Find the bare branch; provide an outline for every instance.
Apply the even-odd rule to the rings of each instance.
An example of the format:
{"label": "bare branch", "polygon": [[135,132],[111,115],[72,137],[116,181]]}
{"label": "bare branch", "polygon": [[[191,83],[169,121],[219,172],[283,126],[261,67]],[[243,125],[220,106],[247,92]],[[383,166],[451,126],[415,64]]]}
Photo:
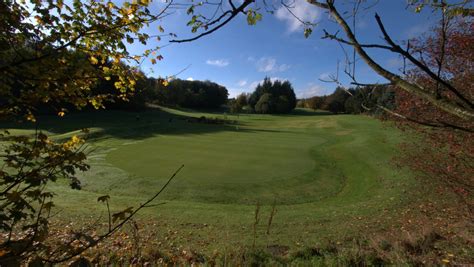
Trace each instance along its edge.
{"label": "bare branch", "polygon": [[437,75],[430,70],[427,66],[416,59],[411,54],[404,50],[398,45],[394,42],[388,34],[381,20],[380,16],[376,13],[375,18],[380,29],[386,41],[394,50],[394,52],[401,54],[427,74],[433,79],[441,84],[447,88],[457,96],[462,102],[465,106],[471,109],[471,113],[474,108],[474,104],[465,97],[453,86],[448,82],[442,79]]}
{"label": "bare branch", "polygon": [[308,0],[307,2],[320,8],[325,9],[329,9],[329,5],[324,3],[322,3],[316,0]]}
{"label": "bare branch", "polygon": [[376,107],[394,116],[414,123],[425,126],[436,128],[449,128],[457,130],[465,131],[466,132],[473,133],[474,131],[474,130],[463,127],[443,122],[435,123],[428,122],[415,119],[406,116],[389,109],[381,105],[376,105]]}
{"label": "bare branch", "polygon": [[[331,34],[329,33],[325,30],[323,30],[325,34],[322,38],[323,39],[328,39],[335,40],[344,44],[354,46],[356,45],[352,42],[346,40],[336,36],[338,35],[336,34]],[[389,46],[376,44],[359,44],[361,47],[366,48],[378,48],[388,50],[395,52],[393,48]]]}
{"label": "bare branch", "polygon": [[119,223],[100,236],[95,241],[83,246],[83,247],[67,256],[57,259],[42,259],[45,261],[53,264],[58,263],[64,262],[72,258],[81,254],[88,249],[94,246],[111,235],[119,229],[126,223],[132,219],[138,212],[144,208],[152,206],[148,205],[157,198],[167,187],[175,177],[184,167],[182,164],[170,177],[167,181],[156,194],[151,197],[132,212]]}
{"label": "bare branch", "polygon": [[234,9],[230,12],[229,11],[225,12],[224,13],[224,14],[214,21],[207,24],[211,25],[219,21],[226,15],[230,14],[230,16],[225,20],[213,28],[198,35],[192,38],[186,39],[176,40],[178,39],[172,40],[169,41],[172,43],[179,43],[190,42],[199,39],[216,31],[228,23],[236,16],[240,13],[243,12],[245,8],[255,1],[256,0],[245,0],[238,8]]}
{"label": "bare branch", "polygon": [[391,83],[363,83],[355,82],[351,82],[352,85],[361,86],[383,86],[394,85]]}
{"label": "bare branch", "polygon": [[[341,16],[333,4],[333,1],[326,1],[327,8],[332,16],[343,29],[347,36],[349,41],[353,43],[356,50],[360,57],[374,70],[380,75],[387,79],[404,90],[425,99],[439,108],[447,112],[465,120],[474,120],[474,111],[470,108],[461,107],[448,99],[444,98],[438,98],[420,86],[409,82],[403,79],[399,76],[387,70],[374,61],[365,51],[363,47],[362,48],[350,28],[346,22]],[[321,7],[321,2],[310,1],[310,3],[318,3],[314,5]]]}

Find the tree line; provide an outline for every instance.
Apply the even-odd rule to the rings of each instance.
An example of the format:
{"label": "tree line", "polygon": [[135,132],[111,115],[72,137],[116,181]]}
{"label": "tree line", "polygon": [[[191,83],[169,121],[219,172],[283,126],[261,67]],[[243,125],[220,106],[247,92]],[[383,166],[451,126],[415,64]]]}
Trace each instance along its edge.
{"label": "tree line", "polygon": [[384,107],[391,110],[395,109],[396,105],[396,91],[392,86],[386,85],[371,85],[369,86],[360,86],[346,89],[338,86],[335,91],[330,95],[316,96],[304,99],[300,99],[297,103],[298,107],[316,110],[326,110],[335,114],[340,113],[358,114],[367,113],[378,115],[385,113],[380,107]]}
{"label": "tree line", "polygon": [[[141,110],[146,108],[148,104],[154,104],[166,106],[202,109],[211,109],[218,108],[227,102],[228,94],[228,90],[223,86],[209,80],[203,81],[196,80],[192,81],[179,79],[175,79],[168,81],[158,78],[149,78],[145,77],[138,81],[136,86],[134,95],[125,100],[116,100],[106,103],[105,106],[109,109],[136,110]],[[99,84],[92,90],[101,92],[114,90],[114,80],[107,81],[101,80]]]}

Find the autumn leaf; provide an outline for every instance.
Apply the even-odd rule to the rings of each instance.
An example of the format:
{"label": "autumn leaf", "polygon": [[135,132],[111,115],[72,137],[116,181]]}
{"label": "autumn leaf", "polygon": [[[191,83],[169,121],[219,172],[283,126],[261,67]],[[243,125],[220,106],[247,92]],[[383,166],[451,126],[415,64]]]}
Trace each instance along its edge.
{"label": "autumn leaf", "polygon": [[94,65],[98,64],[98,62],[99,62],[97,58],[93,56],[90,57],[90,62]]}

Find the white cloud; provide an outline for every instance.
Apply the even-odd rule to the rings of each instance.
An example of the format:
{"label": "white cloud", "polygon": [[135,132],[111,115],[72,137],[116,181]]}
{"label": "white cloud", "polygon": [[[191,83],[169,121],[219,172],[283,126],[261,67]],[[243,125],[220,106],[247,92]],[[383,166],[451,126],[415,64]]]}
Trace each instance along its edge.
{"label": "white cloud", "polygon": [[206,62],[206,64],[219,67],[225,67],[229,65],[230,64],[229,61],[228,61],[224,59],[218,59],[214,60],[208,59]]}
{"label": "white cloud", "polygon": [[290,4],[290,9],[293,14],[290,13],[286,7],[282,6],[278,8],[275,14],[278,19],[286,22],[288,26],[288,32],[294,32],[302,29],[303,25],[300,21],[306,22],[315,23],[317,18],[319,17],[321,13],[320,9],[308,3],[304,0],[294,0],[294,3]]}
{"label": "white cloud", "polygon": [[320,85],[315,85],[313,84],[301,92],[297,92],[297,97],[300,98],[308,98],[314,96],[319,96],[326,95],[327,93],[327,89],[324,87]]}
{"label": "white cloud", "polygon": [[261,72],[282,72],[288,70],[291,66],[287,64],[277,64],[277,62],[275,58],[269,57],[263,57],[256,61],[256,66],[258,71]]}
{"label": "white cloud", "polygon": [[185,80],[190,81],[194,81],[194,78],[193,77],[189,77]]}
{"label": "white cloud", "polygon": [[237,84],[241,87],[245,87],[243,86],[247,85],[247,80],[240,80]]}

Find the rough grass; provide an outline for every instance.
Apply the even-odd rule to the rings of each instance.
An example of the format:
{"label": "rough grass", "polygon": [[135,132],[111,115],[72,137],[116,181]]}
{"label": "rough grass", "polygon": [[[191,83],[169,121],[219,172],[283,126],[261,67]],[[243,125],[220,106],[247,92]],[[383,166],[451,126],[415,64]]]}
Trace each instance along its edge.
{"label": "rough grass", "polygon": [[[349,115],[330,115],[298,109],[294,114],[277,116],[263,115],[228,115],[163,109],[143,112],[133,113],[112,111],[69,115],[64,118],[40,117],[40,128],[61,139],[77,133],[77,128],[91,128],[89,161],[92,166],[91,171],[80,176],[84,186],[82,191],[71,191],[64,182],[50,186],[56,192],[57,218],[64,220],[87,220],[105,214],[105,209],[96,200],[98,196],[110,194],[112,210],[117,211],[129,206],[136,206],[152,195],[182,163],[185,167],[157,202],[157,206],[144,210],[139,217],[162,241],[156,247],[196,248],[201,251],[231,251],[238,247],[252,245],[254,237],[253,229],[255,204],[259,202],[261,206],[256,239],[257,246],[284,246],[296,251],[326,242],[342,242],[346,237],[366,236],[398,226],[400,212],[406,205],[424,201],[424,196],[415,193],[422,187],[406,170],[395,168],[390,162],[401,139],[399,131],[370,117]],[[187,121],[189,117],[205,116],[238,121],[237,123],[217,125]],[[272,221],[270,234],[266,235],[268,218],[274,201],[277,210]],[[25,128],[11,131],[25,133]]]}

